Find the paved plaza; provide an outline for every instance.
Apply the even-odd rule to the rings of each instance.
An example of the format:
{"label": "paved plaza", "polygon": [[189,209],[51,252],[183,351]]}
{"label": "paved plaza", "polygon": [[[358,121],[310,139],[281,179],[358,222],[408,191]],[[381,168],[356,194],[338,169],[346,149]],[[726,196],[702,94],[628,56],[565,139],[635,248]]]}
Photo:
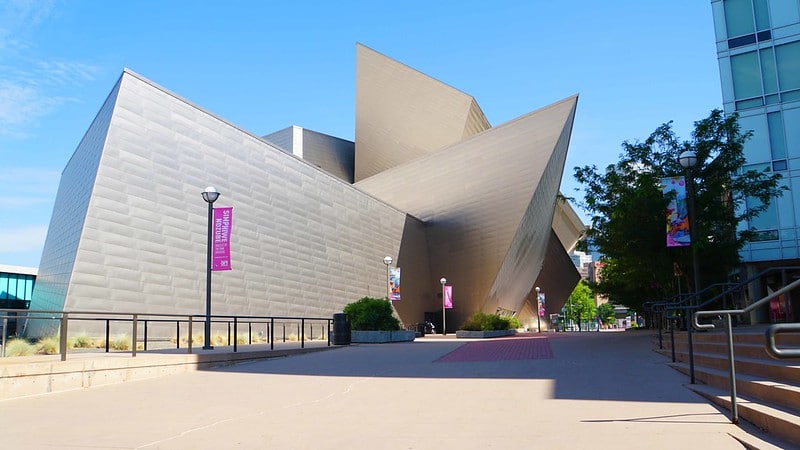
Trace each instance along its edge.
{"label": "paved plaza", "polygon": [[672,449],[676,448],[731,449],[744,448],[732,435],[746,437],[745,431],[729,423],[727,416],[684,387],[687,378],[668,367],[665,358],[653,352],[652,335],[645,331],[618,333],[553,333],[476,341],[429,335],[410,343],[352,345],[324,351],[107,386],[0,401],[1,444],[3,448],[38,449],[381,449]]}

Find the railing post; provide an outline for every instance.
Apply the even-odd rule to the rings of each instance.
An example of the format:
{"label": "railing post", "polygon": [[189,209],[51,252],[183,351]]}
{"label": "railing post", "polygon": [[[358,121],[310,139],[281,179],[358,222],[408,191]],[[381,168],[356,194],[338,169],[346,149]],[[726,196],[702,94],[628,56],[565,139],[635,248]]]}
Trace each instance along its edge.
{"label": "railing post", "polygon": [[146,320],[145,319],[144,323],[143,350],[147,352],[148,338],[148,321]]}
{"label": "railing post", "polygon": [[60,345],[61,361],[66,361],[67,351],[68,322],[68,315],[67,311],[62,313],[61,322]]}
{"label": "railing post", "polygon": [[180,320],[176,321],[176,341],[177,349],[180,349]]}
{"label": "railing post", "polygon": [[330,335],[332,323],[332,319],[328,319],[326,322],[327,326],[327,346],[331,347],[331,339]]}
{"label": "railing post", "polygon": [[674,332],[675,326],[674,319],[670,318],[669,320],[670,330],[671,345],[672,363],[676,362],[676,356]]}
{"label": "railing post", "polygon": [[192,343],[193,337],[193,333],[192,335],[193,327],[193,320],[192,316],[188,316],[188,340],[187,338],[188,346],[188,353],[190,354],[192,353],[193,341]]}
{"label": "railing post", "polygon": [[229,321],[227,321],[227,345],[230,346],[231,344],[231,322]]}
{"label": "railing post", "polygon": [[686,319],[687,335],[689,358],[690,384],[696,384],[695,373],[694,361],[693,346],[693,314],[692,305],[686,307]]}
{"label": "railing post", "polygon": [[285,344],[286,340],[286,326],[285,322],[282,322],[283,337],[283,341]]}
{"label": "railing post", "polygon": [[2,345],[2,357],[5,357],[6,353],[7,331],[8,320],[7,316],[4,316],[3,321]]}
{"label": "railing post", "polygon": [[252,345],[252,322],[248,322],[248,345]]}
{"label": "railing post", "polygon": [[737,400],[736,377],[735,370],[734,351],[731,320],[731,314],[726,314],[726,330],[728,341],[729,376],[730,380],[731,398],[731,422],[734,424],[738,424],[738,409]]}
{"label": "railing post", "polygon": [[270,337],[269,342],[270,340],[270,349],[273,350],[274,348],[274,317],[273,317],[271,318],[270,319],[270,326],[268,332]]}
{"label": "railing post", "polygon": [[[238,317],[234,315],[233,321],[234,319],[233,326],[233,351],[237,353],[238,345]],[[230,327],[230,322],[229,325]]]}
{"label": "railing post", "polygon": [[299,334],[301,342],[301,348],[304,348],[305,334],[305,319],[301,318]]}
{"label": "railing post", "polygon": [[106,319],[105,336],[105,351],[107,354],[110,350],[110,319]]}
{"label": "railing post", "polygon": [[6,356],[6,339],[8,336],[8,317],[3,317],[3,358],[7,357]]}
{"label": "railing post", "polygon": [[137,346],[138,328],[138,314],[133,314],[132,321],[132,357],[136,357]]}

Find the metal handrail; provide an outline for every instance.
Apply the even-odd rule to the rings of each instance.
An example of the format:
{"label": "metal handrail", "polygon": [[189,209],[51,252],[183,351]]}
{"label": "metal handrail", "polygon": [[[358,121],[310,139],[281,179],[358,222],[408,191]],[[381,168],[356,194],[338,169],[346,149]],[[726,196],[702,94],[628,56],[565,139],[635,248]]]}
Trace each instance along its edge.
{"label": "metal handrail", "polygon": [[[692,313],[692,326],[699,330],[712,329],[716,327],[713,323],[705,324],[700,324],[698,321],[700,317],[718,316],[725,316],[726,332],[728,344],[729,375],[731,395],[731,422],[735,424],[738,423],[738,411],[736,385],[736,379],[731,316],[745,314],[753,310],[766,304],[771,300],[784,294],[800,286],[800,279],[797,280],[770,294],[742,309],[699,311]],[[771,332],[767,330],[767,342],[766,347],[768,352],[771,350],[778,350],[775,346],[774,338],[775,334],[782,330],[779,328]],[[800,325],[796,328],[800,331]],[[781,353],[780,349],[777,353]]]}
{"label": "metal handrail", "polygon": [[[12,319],[21,320],[60,320],[59,349],[62,361],[66,361],[67,351],[68,324],[70,320],[106,320],[106,351],[108,351],[109,329],[107,324],[111,321],[131,322],[131,354],[134,358],[137,352],[138,334],[138,324],[141,319],[144,323],[144,347],[146,351],[147,321],[187,323],[189,337],[187,341],[188,354],[192,354],[192,327],[194,322],[205,322],[206,315],[200,314],[141,313],[119,312],[41,310],[16,309],[0,308],[0,317],[3,323],[3,330],[0,343],[2,347],[2,356],[5,356],[8,320]],[[313,336],[313,322],[326,322],[327,333],[323,330],[323,334],[327,334],[327,345],[331,346],[331,334],[333,318],[279,316],[238,315],[211,315],[212,322],[224,322],[229,324],[229,344],[231,319],[233,323],[233,352],[238,351],[238,325],[240,318],[249,323],[255,322],[268,324],[268,338],[270,345],[270,351],[274,349],[275,320],[284,324],[283,339],[285,343],[285,325],[287,321],[298,322],[298,331],[301,348],[305,346],[305,328],[306,321],[310,321]],[[181,340],[177,338],[179,347]],[[169,320],[163,318],[175,318]],[[36,316],[40,314],[45,316]]]}
{"label": "metal handrail", "polygon": [[774,358],[777,359],[800,358],[800,349],[778,349],[776,342],[776,335],[785,332],[795,332],[800,331],[800,324],[796,323],[772,324],[766,331],[766,336],[767,342],[766,349],[768,354]]}

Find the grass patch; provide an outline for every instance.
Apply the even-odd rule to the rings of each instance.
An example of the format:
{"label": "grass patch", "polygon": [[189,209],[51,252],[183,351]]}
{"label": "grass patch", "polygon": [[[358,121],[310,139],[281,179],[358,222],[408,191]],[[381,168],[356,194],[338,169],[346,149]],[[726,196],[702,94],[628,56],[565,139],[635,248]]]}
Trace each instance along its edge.
{"label": "grass patch", "polygon": [[92,348],[96,347],[95,340],[85,334],[81,334],[76,336],[71,339],[71,343],[70,347],[75,348]]}
{"label": "grass patch", "polygon": [[110,346],[113,350],[127,351],[131,350],[131,340],[130,336],[126,335],[119,335],[111,339]]}
{"label": "grass patch", "polygon": [[36,343],[36,347],[37,353],[42,354],[51,355],[58,354],[59,352],[60,343],[58,338],[54,336],[50,336],[42,338]]}
{"label": "grass patch", "polygon": [[36,354],[36,346],[30,343],[25,339],[19,338],[15,338],[7,341],[6,343],[5,356],[9,357],[14,356],[28,356]]}

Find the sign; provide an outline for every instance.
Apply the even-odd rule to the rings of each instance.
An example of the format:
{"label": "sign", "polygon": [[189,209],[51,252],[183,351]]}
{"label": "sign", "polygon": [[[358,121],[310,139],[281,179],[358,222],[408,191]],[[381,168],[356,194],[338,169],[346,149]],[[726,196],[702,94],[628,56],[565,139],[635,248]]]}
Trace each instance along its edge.
{"label": "sign", "polygon": [[537,304],[539,317],[545,317],[545,295],[543,292],[538,294]]}
{"label": "sign", "polygon": [[389,285],[391,294],[390,295],[390,300],[395,301],[401,300],[400,289],[400,281],[401,269],[398,267],[394,268],[390,269]]}
{"label": "sign", "polygon": [[444,304],[444,308],[451,309],[453,308],[452,285],[445,285],[444,288],[444,296],[443,300]]}
{"label": "sign", "polygon": [[670,196],[666,211],[666,241],[667,247],[682,247],[691,245],[691,237],[690,233],[685,181],[683,176],[663,178],[661,181],[663,196]]}
{"label": "sign", "polygon": [[232,207],[226,207],[222,208],[215,208],[213,211],[213,234],[212,257],[212,270],[216,271],[231,270],[230,249],[230,240],[232,221]]}

